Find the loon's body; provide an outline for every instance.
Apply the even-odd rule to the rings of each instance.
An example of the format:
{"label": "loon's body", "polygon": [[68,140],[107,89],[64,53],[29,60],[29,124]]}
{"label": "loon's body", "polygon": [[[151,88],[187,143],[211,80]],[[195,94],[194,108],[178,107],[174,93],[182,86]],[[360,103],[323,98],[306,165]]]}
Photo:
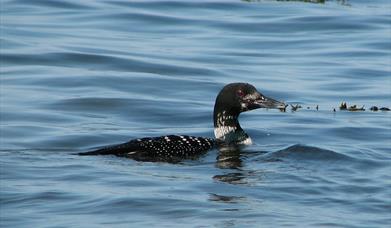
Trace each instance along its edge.
{"label": "loon's body", "polygon": [[113,146],[111,146],[89,152],[81,153],[78,155],[109,155],[111,154],[130,158],[139,161],[160,161],[173,162],[196,157],[213,148],[217,145],[216,140],[211,138],[197,137],[182,135],[166,135],[168,136],[154,137],[148,137],[130,140],[129,142]]}
{"label": "loon's body", "polygon": [[111,146],[96,150],[87,152],[79,153],[79,155],[113,155],[131,158],[140,161],[165,161],[172,162],[199,156],[211,149],[221,145],[238,145],[243,144],[247,145],[252,143],[251,139],[245,131],[241,127],[238,120],[239,113],[259,108],[276,108],[285,107],[284,104],[273,99],[264,96],[256,90],[254,86],[246,83],[232,83],[225,86],[217,96],[214,108],[214,129],[215,139],[210,138],[181,135],[170,135],[158,137],[150,137],[134,139],[122,144]]}

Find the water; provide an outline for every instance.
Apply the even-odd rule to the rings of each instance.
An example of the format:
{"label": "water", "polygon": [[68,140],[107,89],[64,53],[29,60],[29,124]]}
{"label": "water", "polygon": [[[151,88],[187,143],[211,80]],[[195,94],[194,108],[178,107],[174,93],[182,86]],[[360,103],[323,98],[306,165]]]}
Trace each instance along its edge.
{"label": "water", "polygon": [[[1,0],[1,142],[0,223],[2,227],[141,227],[148,226],[171,227],[272,227],[285,226],[308,227],[389,227],[391,223],[391,171],[390,166],[391,130],[391,112],[368,112],[370,105],[391,107],[391,4],[387,1],[328,1],[319,4],[296,1],[119,1],[97,0],[82,1],[22,0]],[[276,110],[257,110],[241,115],[241,124],[252,137],[254,145],[243,149],[236,154],[227,154],[213,150],[201,158],[174,164],[141,162],[109,156],[97,157],[80,157],[72,154],[105,145],[124,142],[137,137],[182,134],[213,137],[212,113],[215,95],[227,83],[238,81],[250,82],[266,95],[291,103],[300,103],[304,108],[299,111],[282,113]],[[366,112],[331,112],[342,101],[365,106]]]}

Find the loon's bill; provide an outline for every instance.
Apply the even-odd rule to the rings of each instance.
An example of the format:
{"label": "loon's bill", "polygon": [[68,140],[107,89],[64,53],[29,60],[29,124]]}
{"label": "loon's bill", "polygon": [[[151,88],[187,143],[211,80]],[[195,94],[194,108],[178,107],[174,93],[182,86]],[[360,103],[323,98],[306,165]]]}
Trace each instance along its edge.
{"label": "loon's bill", "polygon": [[265,96],[256,90],[255,87],[247,83],[232,83],[223,87],[216,98],[213,115],[215,139],[210,138],[181,135],[170,135],[158,137],[148,137],[131,140],[125,143],[106,147],[92,151],[79,153],[77,155],[113,155],[125,157],[140,161],[157,161],[174,162],[186,159],[198,157],[208,151],[223,144],[228,145],[239,145],[243,144],[247,145],[252,143],[251,139],[245,131],[241,128],[238,118],[240,113],[260,108],[274,108],[279,109],[287,107],[284,103]]}
{"label": "loon's bill", "polygon": [[267,97],[263,96],[263,99],[260,100],[255,102],[256,106],[257,104],[259,108],[277,109],[285,108],[286,107],[285,103],[278,101],[269,97]]}

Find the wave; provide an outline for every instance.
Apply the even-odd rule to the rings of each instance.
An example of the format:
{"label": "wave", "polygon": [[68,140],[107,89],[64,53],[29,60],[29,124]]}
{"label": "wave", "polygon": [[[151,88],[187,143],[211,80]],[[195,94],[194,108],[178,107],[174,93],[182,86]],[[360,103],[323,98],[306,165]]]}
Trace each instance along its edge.
{"label": "wave", "polygon": [[114,71],[137,72],[157,74],[164,72],[165,74],[176,75],[215,75],[217,72],[211,69],[207,69],[199,67],[181,66],[164,63],[155,63],[145,59],[139,59],[128,57],[86,53],[68,52],[51,52],[53,53],[33,54],[23,54],[3,53],[3,60],[5,64],[16,65],[21,65],[19,64],[28,65],[50,66],[71,67],[80,66],[95,69],[110,69]]}
{"label": "wave", "polygon": [[295,144],[284,149],[273,152],[266,155],[266,159],[275,159],[279,160],[283,159],[298,160],[316,160],[323,161],[327,160],[344,161],[354,159],[348,156],[328,149],[319,148],[319,147],[303,145],[299,144]]}

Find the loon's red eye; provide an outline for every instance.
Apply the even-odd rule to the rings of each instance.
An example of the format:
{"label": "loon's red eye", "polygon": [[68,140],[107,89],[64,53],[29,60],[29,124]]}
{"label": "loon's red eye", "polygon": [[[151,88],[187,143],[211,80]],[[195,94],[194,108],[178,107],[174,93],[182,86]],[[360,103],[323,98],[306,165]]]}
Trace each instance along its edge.
{"label": "loon's red eye", "polygon": [[237,94],[239,97],[243,97],[244,96],[244,92],[241,90],[239,90],[238,89]]}

